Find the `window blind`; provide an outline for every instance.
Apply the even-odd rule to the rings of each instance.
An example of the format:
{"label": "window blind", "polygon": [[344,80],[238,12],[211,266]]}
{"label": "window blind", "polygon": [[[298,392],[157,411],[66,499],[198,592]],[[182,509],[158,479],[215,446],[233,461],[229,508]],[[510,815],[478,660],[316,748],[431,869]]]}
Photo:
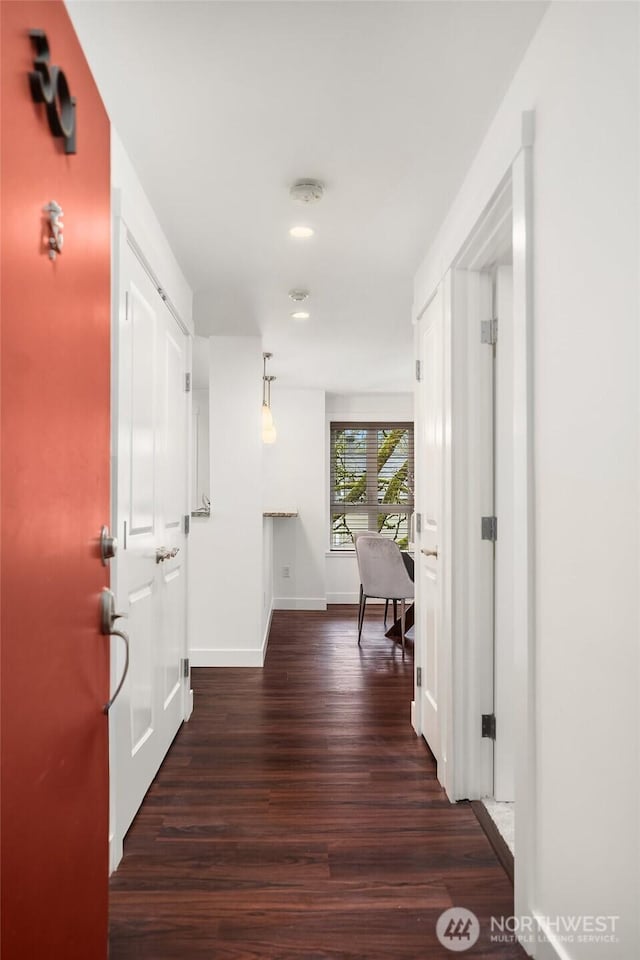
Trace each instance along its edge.
{"label": "window blind", "polygon": [[410,519],[413,512],[414,442],[413,424],[406,422],[332,422],[330,428],[330,459],[331,469],[330,482],[331,550],[353,550],[353,534],[365,530],[373,530],[397,542],[400,547],[408,546],[410,530]]}

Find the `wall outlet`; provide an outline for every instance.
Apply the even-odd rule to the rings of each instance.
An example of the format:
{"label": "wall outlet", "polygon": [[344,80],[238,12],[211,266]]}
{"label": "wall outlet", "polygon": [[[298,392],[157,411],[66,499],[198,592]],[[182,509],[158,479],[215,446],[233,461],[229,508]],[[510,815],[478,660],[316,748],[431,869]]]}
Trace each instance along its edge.
{"label": "wall outlet", "polygon": [[290,578],[291,574],[291,569],[289,565],[286,565],[282,567],[282,577],[285,578]]}

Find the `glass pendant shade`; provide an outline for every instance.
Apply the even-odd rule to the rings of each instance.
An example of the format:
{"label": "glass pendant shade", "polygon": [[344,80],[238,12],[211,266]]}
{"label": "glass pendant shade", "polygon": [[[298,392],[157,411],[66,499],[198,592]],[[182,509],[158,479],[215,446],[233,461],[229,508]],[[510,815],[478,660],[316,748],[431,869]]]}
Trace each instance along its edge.
{"label": "glass pendant shade", "polygon": [[262,408],[262,428],[263,432],[273,427],[273,418],[271,410],[267,403],[263,403]]}
{"label": "glass pendant shade", "polygon": [[263,427],[262,436],[263,442],[266,444],[271,444],[275,442],[277,435],[276,430],[273,424],[269,427]]}

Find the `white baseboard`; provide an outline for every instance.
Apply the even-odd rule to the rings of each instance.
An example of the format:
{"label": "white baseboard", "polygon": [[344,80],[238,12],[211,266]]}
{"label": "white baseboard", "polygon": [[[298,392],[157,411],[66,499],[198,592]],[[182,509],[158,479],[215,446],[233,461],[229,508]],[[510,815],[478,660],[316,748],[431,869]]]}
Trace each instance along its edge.
{"label": "white baseboard", "polygon": [[[327,604],[359,604],[359,593],[329,593],[327,596]],[[367,607],[371,604],[384,604],[384,599],[367,599]]]}
{"label": "white baseboard", "polygon": [[416,704],[415,700],[412,700],[410,706],[410,719],[411,725],[416,735],[420,735],[420,732],[417,727],[417,721]]}
{"label": "white baseboard", "polygon": [[190,662],[192,668],[203,667],[263,667],[265,649],[264,644],[261,648],[245,649],[191,649],[190,654]]}
{"label": "white baseboard", "polygon": [[306,598],[298,597],[288,598],[274,598],[273,603],[273,610],[305,610],[322,611],[326,610],[327,605],[327,601],[324,597],[312,598]]}
{"label": "white baseboard", "polygon": [[[560,941],[554,932],[547,924],[545,918],[541,915],[534,911],[533,915],[539,929],[540,938],[535,948],[535,956],[536,960],[573,960],[571,955]],[[530,945],[523,943],[524,948],[530,953]]]}

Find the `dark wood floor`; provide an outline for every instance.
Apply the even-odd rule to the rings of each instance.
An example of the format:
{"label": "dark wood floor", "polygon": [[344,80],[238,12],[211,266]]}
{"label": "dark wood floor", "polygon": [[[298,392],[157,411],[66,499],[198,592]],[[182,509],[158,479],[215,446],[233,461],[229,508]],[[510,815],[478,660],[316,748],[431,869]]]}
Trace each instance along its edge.
{"label": "dark wood floor", "polygon": [[454,955],[437,942],[434,924],[442,911],[455,904],[475,911],[483,925],[479,941],[464,955],[476,958],[524,958],[519,947],[491,944],[487,930],[490,915],[512,915],[511,886],[468,804],[450,805],[436,780],[433,759],[409,724],[409,705],[412,694],[412,661],[383,636],[381,608],[368,610],[361,650],[356,644],[356,607],[331,607],[327,613],[275,612],[265,669],[194,669],[195,714],[179,734],[125,842],[125,859],[111,882],[111,960],[421,960],[444,960]]}

